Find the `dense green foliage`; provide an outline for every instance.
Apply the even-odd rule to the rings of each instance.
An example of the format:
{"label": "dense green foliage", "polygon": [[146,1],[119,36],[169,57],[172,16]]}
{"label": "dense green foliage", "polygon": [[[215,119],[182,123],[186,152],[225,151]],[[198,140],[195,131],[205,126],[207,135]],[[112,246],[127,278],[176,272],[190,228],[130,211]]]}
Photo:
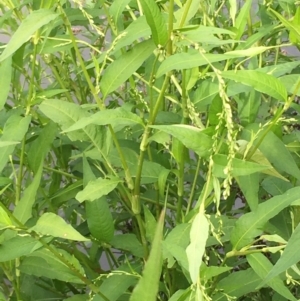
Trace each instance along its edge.
{"label": "dense green foliage", "polygon": [[49,300],[138,301],[210,301],[243,300],[278,301],[299,299],[300,261],[300,137],[299,132],[300,60],[284,53],[290,45],[300,45],[300,7],[296,0],[237,1],[233,0],[120,0],[110,1],[26,0],[0,0],[0,10],[0,173],[0,300],[25,301]]}

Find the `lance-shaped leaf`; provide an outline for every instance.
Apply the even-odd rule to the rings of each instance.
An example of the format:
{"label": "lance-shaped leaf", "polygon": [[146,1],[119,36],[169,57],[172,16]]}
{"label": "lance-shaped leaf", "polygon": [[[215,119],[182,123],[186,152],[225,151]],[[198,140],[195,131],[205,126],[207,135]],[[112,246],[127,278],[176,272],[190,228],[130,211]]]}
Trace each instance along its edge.
{"label": "lance-shaped leaf", "polygon": [[171,135],[176,138],[180,141],[189,149],[193,150],[200,156],[207,156],[212,145],[212,138],[207,135],[202,133],[200,129],[192,126],[186,125],[179,124],[175,125],[155,125],[151,127],[162,131]]}
{"label": "lance-shaped leaf", "polygon": [[300,187],[296,187],[289,190],[282,195],[276,196],[260,204],[255,211],[246,214],[239,218],[234,227],[231,234],[231,241],[234,250],[238,250],[252,242],[253,238],[258,235],[261,234],[263,226],[273,217],[277,215],[281,211],[295,201],[300,199]]}
{"label": "lance-shaped leaf", "polygon": [[154,0],[140,0],[144,14],[145,14],[147,22],[151,29],[152,35],[152,37],[156,46],[165,46],[168,40],[168,34],[166,24],[163,16]]}
{"label": "lance-shaped leaf", "polygon": [[80,202],[87,201],[93,201],[105,195],[106,195],[115,189],[117,185],[121,182],[120,179],[106,179],[98,178],[98,179],[94,181],[90,181],[85,187],[85,188],[76,195],[76,199]]}
{"label": "lance-shaped leaf", "polygon": [[15,143],[16,142],[20,142],[23,138],[26,133],[31,119],[30,116],[23,117],[15,115],[12,115],[6,122],[4,127],[2,136],[0,139],[0,141],[6,142],[11,141],[15,142],[14,143],[11,145],[9,145],[1,147],[0,156],[0,172],[2,171],[8,159],[9,155],[13,153],[16,144]]}
{"label": "lance-shaped leaf", "polygon": [[287,91],[283,84],[276,78],[274,76],[267,74],[254,70],[240,70],[236,71],[226,71],[222,72],[222,77],[239,82],[252,87],[256,90],[271,96],[277,99],[282,101],[286,101],[287,97]]}
{"label": "lance-shaped leaf", "polygon": [[137,285],[133,291],[129,301],[138,301],[143,300],[152,301],[156,301],[159,288],[159,284],[161,275],[162,263],[162,245],[164,222],[164,211],[163,211],[158,222],[153,242],[152,241],[151,251],[148,259],[145,265],[142,276]]}
{"label": "lance-shaped leaf", "polygon": [[15,259],[29,254],[38,249],[42,247],[42,244],[34,238],[30,236],[16,236],[12,238],[1,243],[0,248],[0,262],[3,262]]}
{"label": "lance-shaped leaf", "polygon": [[11,57],[8,57],[6,60],[2,61],[1,65],[0,63],[0,92],[1,90],[0,97],[0,111],[1,111],[5,104],[8,96],[9,95],[11,78],[12,70],[12,64],[11,66],[12,61]]}
{"label": "lance-shaped leaf", "polygon": [[[30,275],[34,275],[38,277],[46,277],[52,279],[57,279],[65,282],[82,283],[82,279],[85,273],[82,267],[77,259],[73,256],[62,249],[57,249],[53,246],[50,247],[58,253],[63,257],[63,261],[58,257],[45,248],[40,249],[32,253],[25,258],[22,262],[19,268],[24,273]],[[68,261],[72,268],[71,268],[65,264],[65,261]],[[81,277],[78,275],[82,275]]]}
{"label": "lance-shaped leaf", "polygon": [[206,217],[204,213],[199,212],[196,216],[192,224],[190,235],[190,243],[186,250],[189,266],[189,271],[191,279],[193,284],[196,284],[199,276],[200,268],[202,262],[202,258],[204,253],[209,230],[209,224]]}
{"label": "lance-shaped leaf", "polygon": [[[247,260],[250,265],[256,273],[261,279],[264,279],[273,266],[271,262],[261,253],[257,253],[253,254],[247,255]],[[297,301],[297,299],[293,296],[289,290],[285,285],[281,279],[278,276],[267,282],[268,287],[269,286],[275,291],[281,295],[287,300]]]}
{"label": "lance-shaped leaf", "polygon": [[32,215],[32,208],[36,198],[37,191],[39,187],[41,179],[43,167],[43,163],[41,160],[38,170],[29,186],[25,189],[22,197],[18,204],[16,206],[14,210],[14,215],[20,222],[25,224],[31,217]]}
{"label": "lance-shaped leaf", "polygon": [[0,62],[1,62],[13,54],[17,50],[26,42],[27,42],[36,31],[44,25],[48,23],[58,17],[59,15],[51,10],[45,9],[40,9],[32,12],[24,19],[10,40],[0,57]]}
{"label": "lance-shaped leaf", "polygon": [[110,93],[116,89],[130,77],[143,63],[147,58],[151,55],[155,48],[155,46],[152,40],[148,40],[143,42],[142,42],[133,47],[133,49],[124,54],[117,59],[107,67],[100,83],[100,87],[104,98]]}
{"label": "lance-shaped leaf", "polygon": [[137,124],[144,126],[142,119],[137,115],[120,107],[115,109],[101,111],[94,114],[89,117],[82,118],[73,125],[65,130],[63,132],[69,132],[84,128],[85,127],[90,124],[103,125],[111,124],[111,125],[120,127],[121,126],[128,126],[132,125]]}
{"label": "lance-shaped leaf", "polygon": [[74,229],[71,225],[67,224],[63,218],[53,213],[49,212],[50,213],[45,213],[40,217],[35,226],[29,229],[43,235],[49,235],[55,237],[72,240],[79,241],[88,241],[90,240],[81,235],[78,231]]}
{"label": "lance-shaped leaf", "polygon": [[270,271],[264,280],[262,284],[262,285],[266,283],[281,273],[300,261],[300,254],[299,250],[300,240],[300,224],[298,224],[298,225],[294,231],[287,244],[281,256],[274,266]]}
{"label": "lance-shaped leaf", "polygon": [[156,76],[157,78],[168,72],[172,70],[177,70],[188,69],[204,65],[208,65],[208,62],[212,63],[226,60],[236,58],[242,56],[239,54],[226,54],[215,54],[205,53],[201,54],[193,50],[190,52],[177,53],[170,56],[165,60],[162,63],[158,69]]}

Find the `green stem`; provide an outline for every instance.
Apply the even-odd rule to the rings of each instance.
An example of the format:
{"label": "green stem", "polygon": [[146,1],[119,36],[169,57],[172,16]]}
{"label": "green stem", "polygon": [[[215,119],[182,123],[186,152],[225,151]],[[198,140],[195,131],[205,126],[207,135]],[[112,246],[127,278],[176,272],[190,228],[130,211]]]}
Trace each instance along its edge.
{"label": "green stem", "polygon": [[[178,197],[176,215],[176,219],[177,223],[180,223],[182,219],[182,207],[183,203],[184,185],[184,168],[186,148],[180,141],[177,141],[179,149],[178,153],[179,157],[178,167],[179,171],[178,175],[177,190]],[[183,112],[182,124],[187,124],[188,122],[187,100],[186,81],[186,70],[183,70],[182,73],[182,114]]]}
{"label": "green stem", "polygon": [[[163,208],[165,205],[166,207],[166,208],[174,210],[178,209],[177,208],[177,207],[173,205],[172,204],[159,202],[159,204],[158,205]],[[141,201],[142,200],[149,203],[157,205],[157,202],[154,200],[141,196],[140,199],[141,197]]]}
{"label": "green stem", "polygon": [[45,166],[43,168],[46,170],[51,171],[55,173],[60,174],[66,177],[76,179],[78,179],[76,180],[80,179],[80,178],[73,175],[69,173],[56,169]]}
{"label": "green stem", "polygon": [[24,137],[22,141],[21,152],[20,156],[19,171],[16,186],[16,194],[15,205],[17,205],[20,200],[21,196],[22,180],[23,176],[24,158],[25,152],[26,138]]}
{"label": "green stem", "polygon": [[172,37],[174,17],[174,0],[170,0],[169,3],[169,11],[168,28],[168,35],[169,39],[168,42],[167,53],[168,55],[172,55],[173,49],[172,50],[173,46]]}
{"label": "green stem", "polygon": [[197,184],[197,180],[199,176],[200,168],[201,164],[201,160],[199,156],[198,160],[197,165],[193,182],[188,203],[185,216],[186,215],[189,213],[191,207],[195,192],[196,184]]}
{"label": "green stem", "polygon": [[[65,85],[63,79],[62,81],[61,77],[57,71],[55,67],[55,66],[50,63],[50,64],[47,65],[51,68],[51,70],[53,73],[55,77],[62,89],[68,90]],[[71,96],[69,92],[70,91],[66,91],[65,93],[64,91],[65,96],[67,97],[68,101],[72,103],[73,101]],[[61,73],[64,70],[60,70]],[[57,63],[56,65],[58,65]],[[60,69],[62,69],[61,67]]]}

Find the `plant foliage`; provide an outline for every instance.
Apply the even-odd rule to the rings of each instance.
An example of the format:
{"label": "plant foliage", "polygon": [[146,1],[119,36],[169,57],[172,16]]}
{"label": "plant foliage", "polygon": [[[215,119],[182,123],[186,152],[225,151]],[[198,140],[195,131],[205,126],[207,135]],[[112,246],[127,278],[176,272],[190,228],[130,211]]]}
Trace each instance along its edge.
{"label": "plant foliage", "polygon": [[300,88],[300,61],[288,52],[300,47],[300,2],[292,0],[261,1],[211,0],[98,0],[39,0],[1,0],[0,5],[0,290],[0,300],[23,301],[50,300],[137,301],[219,301],[244,300],[279,301],[300,299],[300,160],[299,107]]}

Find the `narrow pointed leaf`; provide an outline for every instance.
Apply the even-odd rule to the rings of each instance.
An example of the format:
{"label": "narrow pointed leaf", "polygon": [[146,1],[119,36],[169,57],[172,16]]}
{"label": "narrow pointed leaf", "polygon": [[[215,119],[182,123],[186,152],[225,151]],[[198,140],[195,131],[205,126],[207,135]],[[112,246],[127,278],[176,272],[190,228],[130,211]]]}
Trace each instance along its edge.
{"label": "narrow pointed leaf", "polygon": [[[179,28],[187,24],[193,17],[197,12],[199,8],[201,0],[197,0],[195,1],[186,1],[184,5],[178,10],[174,13],[176,20],[177,20],[176,25]],[[187,9],[188,9],[187,15],[186,13],[185,13]]]}
{"label": "narrow pointed leaf", "polygon": [[159,284],[161,275],[162,263],[162,245],[164,222],[164,211],[161,215],[156,228],[154,239],[152,243],[151,250],[149,257],[145,265],[142,276],[137,285],[134,289],[131,296],[129,300],[132,301],[138,301],[143,300],[152,301],[156,301],[159,288]]}
{"label": "narrow pointed leaf", "polygon": [[212,138],[207,135],[201,132],[201,130],[195,127],[187,125],[183,125],[156,125],[151,127],[162,131],[171,135],[176,138],[180,141],[189,149],[193,150],[200,156],[207,156],[212,145]]}
{"label": "narrow pointed leaf", "polygon": [[214,301],[227,301],[228,299],[225,294],[229,296],[234,297],[237,299],[248,294],[248,293],[256,291],[256,288],[260,281],[260,277],[254,272],[252,268],[241,271],[235,272],[224,278],[217,284],[217,289],[223,292],[221,292],[216,294],[212,299]]}
{"label": "narrow pointed leaf", "polygon": [[[2,138],[1,136],[0,141],[6,141],[21,142],[21,141],[26,133],[31,119],[29,116],[23,117],[15,115],[12,115],[7,121],[5,124],[3,131]],[[15,148],[15,144],[11,145],[8,145],[1,148],[0,155],[0,172],[2,171],[8,159],[10,154],[12,154]]]}
{"label": "narrow pointed leaf", "polygon": [[[232,175],[236,177],[237,176],[243,176],[252,174],[258,172],[262,172],[269,169],[269,168],[273,168],[269,165],[264,165],[236,158],[233,158],[232,163]],[[228,159],[226,155],[218,154],[213,156],[214,165],[213,168],[213,172],[216,177],[226,177],[224,170],[226,167],[228,163]]]}
{"label": "narrow pointed leaf", "polygon": [[70,225],[66,223],[64,219],[61,217],[53,213],[48,212],[50,213],[44,213],[39,219],[36,224],[36,225],[29,229],[43,235],[49,235],[55,237],[72,240],[79,241],[89,241],[89,239],[88,239],[83,236]]}
{"label": "narrow pointed leaf", "polygon": [[33,205],[35,202],[37,191],[39,187],[41,179],[43,168],[43,162],[40,162],[40,165],[32,181],[28,187],[27,186],[25,190],[22,197],[17,205],[14,210],[14,215],[20,222],[24,224],[31,218],[32,214],[32,209]]}
{"label": "narrow pointed leaf", "polygon": [[5,241],[0,244],[0,262],[3,262],[15,259],[29,254],[38,249],[42,247],[42,244],[38,241],[30,236],[17,236]]}
{"label": "narrow pointed leaf", "polygon": [[9,95],[11,78],[12,70],[12,64],[11,66],[12,61],[11,57],[9,57],[0,63],[0,92],[1,90],[0,97],[0,112],[3,108],[5,103],[6,103],[8,95]]}
{"label": "narrow pointed leaf", "polygon": [[199,212],[196,216],[192,224],[190,235],[190,243],[186,250],[189,266],[189,271],[191,279],[193,284],[196,284],[199,277],[200,267],[202,263],[202,258],[204,253],[209,230],[209,224],[206,217],[204,213]]}
{"label": "narrow pointed leaf", "polygon": [[155,46],[152,40],[148,40],[137,44],[134,48],[123,55],[116,60],[107,67],[100,83],[101,91],[104,97],[115,90],[131,76],[143,63],[147,58],[151,55],[155,48]]}
{"label": "narrow pointed leaf", "polygon": [[0,62],[1,62],[10,56],[24,44],[24,43],[28,41],[35,32],[44,25],[48,23],[58,17],[59,15],[51,10],[44,9],[40,9],[30,13],[22,22],[10,40],[0,57]]}
{"label": "narrow pointed leaf", "polygon": [[[257,253],[253,254],[247,255],[247,260],[250,265],[256,273],[261,279],[264,279],[273,266],[271,263],[263,254],[259,253]],[[297,299],[293,296],[289,290],[284,284],[282,280],[278,277],[274,277],[273,279],[267,282],[267,285],[273,289],[275,291],[284,297],[288,300],[297,301]]]}
{"label": "narrow pointed leaf", "polygon": [[156,76],[157,78],[168,72],[172,70],[177,70],[188,69],[200,66],[207,65],[209,60],[210,64],[211,63],[222,61],[235,58],[240,57],[240,55],[230,54],[212,54],[208,53],[202,54],[192,51],[194,52],[189,52],[177,53],[171,56],[164,60],[158,69]]}
{"label": "narrow pointed leaf", "polygon": [[300,224],[298,224],[298,225],[292,234],[281,256],[272,269],[268,274],[264,280],[263,285],[281,273],[285,271],[295,264],[297,264],[300,260],[300,254],[299,250],[300,240]]}
{"label": "narrow pointed leaf", "polygon": [[233,230],[231,234],[231,241],[234,250],[238,250],[252,242],[254,237],[260,234],[264,225],[273,217],[275,216],[281,211],[295,201],[300,199],[300,187],[296,187],[289,190],[282,195],[276,196],[260,204],[254,212],[247,213],[238,219]]}
{"label": "narrow pointed leaf", "polygon": [[111,124],[111,125],[120,127],[121,125],[125,127],[126,126],[137,124],[144,126],[142,119],[137,115],[120,107],[115,109],[101,111],[94,114],[89,117],[82,118],[73,125],[65,130],[63,132],[69,132],[84,128],[85,127],[90,124],[103,125]]}
{"label": "narrow pointed leaf", "polygon": [[[21,272],[30,275],[34,275],[38,277],[46,277],[52,279],[57,279],[65,282],[82,283],[82,278],[85,273],[82,267],[77,259],[73,256],[62,249],[55,249],[54,246],[50,246],[58,253],[67,261],[72,265],[72,269],[69,267],[62,261],[48,250],[43,248],[32,253],[23,260],[19,268]],[[78,274],[83,275],[80,278]],[[77,273],[73,270],[76,269]]]}
{"label": "narrow pointed leaf", "polygon": [[57,133],[57,127],[55,123],[51,122],[49,122],[42,130],[39,135],[38,138],[33,141],[28,152],[28,161],[32,171],[36,173],[41,163],[42,162],[43,162],[45,157],[47,153],[50,149],[52,143]]}
{"label": "narrow pointed leaf", "polygon": [[144,13],[146,17],[147,22],[151,29],[152,35],[152,37],[156,46],[165,46],[168,40],[168,34],[166,24],[163,16],[154,0],[140,0],[141,5]]}
{"label": "narrow pointed leaf", "polygon": [[4,229],[13,225],[11,220],[6,211],[1,207],[0,208],[0,230]]}
{"label": "narrow pointed leaf", "polygon": [[276,78],[271,75],[267,74],[254,70],[240,70],[236,71],[226,71],[222,72],[222,77],[239,82],[252,87],[256,90],[271,96],[277,99],[282,101],[286,101],[287,97],[287,93],[286,89],[282,83]]}
{"label": "narrow pointed leaf", "polygon": [[118,179],[106,179],[98,178],[98,179],[94,181],[90,181],[84,189],[76,195],[76,199],[80,202],[87,201],[93,201],[96,199],[100,198],[114,190],[121,181]]}
{"label": "narrow pointed leaf", "polygon": [[109,243],[113,237],[114,233],[114,225],[112,215],[105,196],[102,197],[91,202],[87,202],[85,203],[87,223],[90,231],[92,235],[100,241],[103,242]]}

